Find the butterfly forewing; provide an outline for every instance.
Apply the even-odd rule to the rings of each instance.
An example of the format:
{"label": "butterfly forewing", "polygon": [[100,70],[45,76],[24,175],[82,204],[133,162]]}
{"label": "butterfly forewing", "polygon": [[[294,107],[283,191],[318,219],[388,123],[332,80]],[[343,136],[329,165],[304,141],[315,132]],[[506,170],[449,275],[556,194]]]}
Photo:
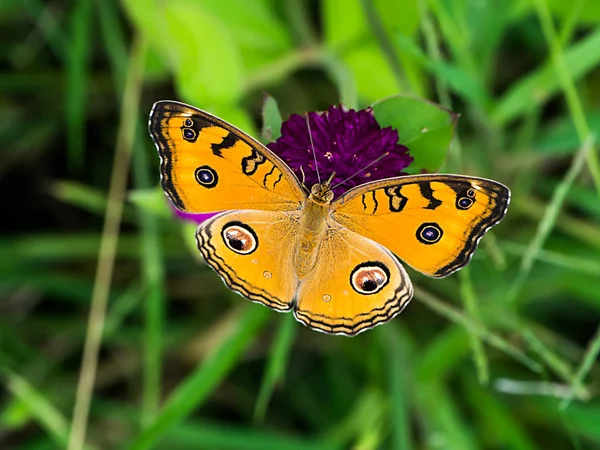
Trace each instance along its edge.
{"label": "butterfly forewing", "polygon": [[444,277],[456,271],[468,263],[481,237],[505,216],[510,198],[510,191],[503,185],[494,181],[474,177],[451,175],[417,175],[379,181],[359,186],[349,191],[332,204],[334,219],[344,226],[385,246],[405,262],[420,272],[433,277]]}
{"label": "butterfly forewing", "polygon": [[224,121],[203,111],[181,103],[169,101],[160,101],[155,104],[150,115],[149,130],[161,156],[161,181],[164,190],[177,208],[184,211],[200,213],[237,209],[254,209],[276,211],[300,209],[305,196],[295,176],[281,160],[256,140]]}

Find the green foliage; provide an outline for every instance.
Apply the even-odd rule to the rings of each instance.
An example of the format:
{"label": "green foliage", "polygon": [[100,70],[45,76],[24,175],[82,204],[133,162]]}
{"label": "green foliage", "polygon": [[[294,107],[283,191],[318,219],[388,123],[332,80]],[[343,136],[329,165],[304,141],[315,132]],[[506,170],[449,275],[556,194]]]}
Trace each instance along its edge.
{"label": "green foliage", "polygon": [[[0,182],[4,198],[0,244],[0,376],[6,389],[0,404],[0,448],[74,450],[85,449],[345,449],[591,449],[600,447],[600,327],[600,168],[597,143],[600,120],[600,2],[589,0],[369,0],[77,1],[12,0],[0,3],[2,70],[0,74]],[[288,114],[320,110],[339,102],[356,109],[371,106],[380,125],[395,127],[415,158],[411,173],[442,170],[492,178],[509,185],[514,195],[506,219],[484,238],[468,269],[443,280],[432,280],[410,270],[416,297],[402,315],[385,325],[351,339],[308,331],[287,315],[279,315],[231,293],[201,259],[194,238],[195,224],[177,219],[158,185],[158,159],[145,127],[153,101],[175,98],[212,112],[266,142],[277,138]],[[77,388],[80,375],[93,381],[93,391]]]}
{"label": "green foliage", "polygon": [[415,97],[395,96],[374,103],[372,107],[376,119],[382,127],[389,126],[398,130],[399,141],[410,149],[410,153],[414,159],[408,169],[411,173],[436,172],[444,162],[448,148],[453,137],[457,118],[455,114],[437,105]]}

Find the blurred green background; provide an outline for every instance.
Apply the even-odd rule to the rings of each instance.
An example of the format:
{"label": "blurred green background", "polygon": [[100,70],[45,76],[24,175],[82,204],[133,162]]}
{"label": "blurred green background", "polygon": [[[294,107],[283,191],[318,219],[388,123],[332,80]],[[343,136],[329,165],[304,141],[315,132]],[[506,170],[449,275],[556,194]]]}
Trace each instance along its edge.
{"label": "blurred green background", "polygon": [[[600,3],[596,0],[172,0],[166,1],[116,0],[3,0],[0,4],[0,190],[3,198],[0,246],[0,449],[9,449],[481,449],[600,449],[599,352],[600,284],[600,166],[595,138],[600,128]],[[443,171],[493,178],[512,188],[513,200],[506,219],[485,237],[470,267],[444,280],[432,280],[409,270],[416,287],[416,297],[406,311],[390,323],[352,338],[322,335],[232,293],[202,261],[194,244],[194,225],[175,218],[158,187],[158,157],[145,125],[153,101],[174,98],[207,110],[259,137],[264,91],[276,99],[283,116],[319,110],[336,103],[363,108],[384,97],[400,93],[421,96],[451,108],[462,115]]]}

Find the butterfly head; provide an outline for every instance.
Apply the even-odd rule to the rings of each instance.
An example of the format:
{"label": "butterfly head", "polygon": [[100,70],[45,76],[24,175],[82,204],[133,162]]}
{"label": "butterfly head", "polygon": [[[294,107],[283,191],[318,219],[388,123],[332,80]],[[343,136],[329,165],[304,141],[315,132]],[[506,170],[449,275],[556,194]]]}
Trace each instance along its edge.
{"label": "butterfly head", "polygon": [[331,188],[331,183],[335,175],[334,171],[326,182],[322,183],[317,183],[312,186],[310,195],[310,199],[317,203],[326,204],[330,203],[334,199],[334,194]]}

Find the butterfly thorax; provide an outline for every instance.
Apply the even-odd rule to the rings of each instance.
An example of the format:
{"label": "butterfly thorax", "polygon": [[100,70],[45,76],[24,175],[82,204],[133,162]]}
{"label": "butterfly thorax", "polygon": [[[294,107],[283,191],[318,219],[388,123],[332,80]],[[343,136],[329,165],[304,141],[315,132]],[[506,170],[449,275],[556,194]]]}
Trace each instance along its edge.
{"label": "butterfly thorax", "polygon": [[315,184],[312,188],[309,197],[305,200],[301,216],[299,233],[296,250],[295,263],[296,272],[299,279],[303,278],[313,270],[318,256],[318,251],[327,227],[327,218],[330,212],[330,204],[333,199],[333,193],[330,188],[329,182],[321,184]]}

